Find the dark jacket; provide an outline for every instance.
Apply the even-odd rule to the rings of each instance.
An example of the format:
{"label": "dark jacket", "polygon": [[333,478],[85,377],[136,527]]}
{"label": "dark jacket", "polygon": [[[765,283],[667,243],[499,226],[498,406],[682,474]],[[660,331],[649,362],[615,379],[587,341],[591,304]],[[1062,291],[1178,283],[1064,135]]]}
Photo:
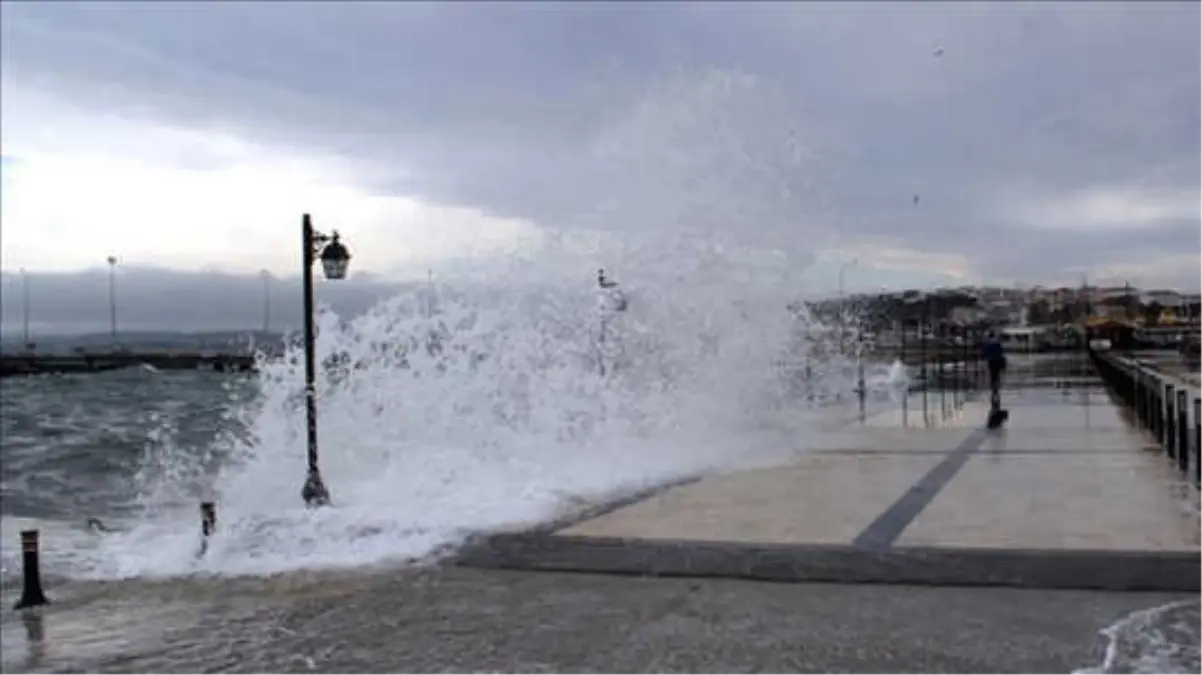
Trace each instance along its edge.
{"label": "dark jacket", "polygon": [[1006,359],[1003,346],[999,340],[995,338],[990,338],[984,344],[982,350],[982,357],[989,363],[1004,367]]}

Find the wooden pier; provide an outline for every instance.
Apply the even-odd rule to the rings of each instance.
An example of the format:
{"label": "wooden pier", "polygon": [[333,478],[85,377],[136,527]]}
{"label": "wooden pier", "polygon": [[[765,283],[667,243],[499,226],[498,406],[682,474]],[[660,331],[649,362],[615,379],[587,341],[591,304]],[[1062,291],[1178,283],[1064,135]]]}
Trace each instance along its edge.
{"label": "wooden pier", "polygon": [[0,377],[23,375],[66,374],[88,374],[134,367],[148,366],[154,369],[165,371],[195,370],[233,373],[254,371],[256,362],[252,354],[241,354],[187,351],[168,351],[145,352],[118,351],[97,353],[44,354],[22,353],[0,355]]}

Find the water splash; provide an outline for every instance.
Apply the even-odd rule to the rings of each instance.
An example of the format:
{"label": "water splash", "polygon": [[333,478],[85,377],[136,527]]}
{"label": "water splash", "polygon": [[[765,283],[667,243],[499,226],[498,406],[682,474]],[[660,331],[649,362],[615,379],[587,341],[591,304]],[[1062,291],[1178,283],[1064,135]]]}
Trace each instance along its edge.
{"label": "water splash", "polygon": [[[762,82],[736,73],[675,74],[607,124],[582,162],[598,186],[577,217],[560,228],[542,226],[543,238],[504,259],[457,271],[440,284],[404,292],[357,318],[320,315],[318,359],[327,366],[319,379],[321,468],[336,505],[331,509],[305,510],[299,497],[305,462],[301,357],[296,347],[261,370],[261,399],[243,409],[246,438],[226,437],[230,457],[212,483],[221,532],[200,562],[195,559],[198,524],[194,507],[148,509],[144,523],[111,538],[102,574],[175,574],[188,571],[261,572],[425,556],[472,533],[539,522],[584,502],[718,468],[778,460],[810,430],[803,409],[823,403],[823,392],[851,393],[856,376],[855,355],[831,346],[830,333],[804,309],[788,310],[805,291],[803,277],[814,253],[833,233],[818,215],[814,154],[803,147],[795,113]],[[594,274],[603,267],[618,279],[628,300],[627,311],[599,310]],[[872,383],[894,381],[873,371]]]}
{"label": "water splash", "polygon": [[1078,673],[1197,673],[1202,662],[1199,647],[1199,601],[1195,599],[1171,603],[1134,612],[1099,632],[1108,641],[1101,666],[1074,671]]}

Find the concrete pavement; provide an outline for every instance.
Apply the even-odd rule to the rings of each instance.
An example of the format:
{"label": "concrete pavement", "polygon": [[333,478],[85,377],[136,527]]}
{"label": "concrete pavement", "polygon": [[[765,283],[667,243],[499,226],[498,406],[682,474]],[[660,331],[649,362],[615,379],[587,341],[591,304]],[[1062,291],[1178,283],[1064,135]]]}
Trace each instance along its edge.
{"label": "concrete pavement", "polygon": [[535,532],[499,533],[463,555],[462,563],[474,566],[615,573],[735,577],[782,581],[837,581],[1181,591],[1200,590],[1198,492],[1170,467],[1144,432],[1134,428],[1102,390],[1074,384],[1074,389],[1024,388],[1021,382],[1004,396],[1013,416],[1006,430],[985,432],[986,403],[970,402],[944,420],[937,407],[930,427],[919,417],[904,425],[899,411],[879,412],[860,423],[823,431],[792,464],[713,476],[676,486],[574,522]]}

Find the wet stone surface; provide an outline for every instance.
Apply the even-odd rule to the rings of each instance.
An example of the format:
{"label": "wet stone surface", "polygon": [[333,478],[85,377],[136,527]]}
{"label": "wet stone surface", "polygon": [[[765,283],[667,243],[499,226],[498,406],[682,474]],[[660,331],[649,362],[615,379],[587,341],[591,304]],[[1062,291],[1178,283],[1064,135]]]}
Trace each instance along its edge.
{"label": "wet stone surface", "polygon": [[[1102,663],[1105,641],[1099,631],[1137,610],[1188,598],[1171,594],[868,585],[777,584],[730,580],[693,580],[443,568],[287,575],[258,579],[82,584],[56,589],[57,602],[35,620],[7,610],[3,622],[5,672],[587,672],[1065,672]],[[1197,647],[1196,620],[1193,633],[1172,633],[1175,639]],[[40,623],[41,640],[30,628]]]}

